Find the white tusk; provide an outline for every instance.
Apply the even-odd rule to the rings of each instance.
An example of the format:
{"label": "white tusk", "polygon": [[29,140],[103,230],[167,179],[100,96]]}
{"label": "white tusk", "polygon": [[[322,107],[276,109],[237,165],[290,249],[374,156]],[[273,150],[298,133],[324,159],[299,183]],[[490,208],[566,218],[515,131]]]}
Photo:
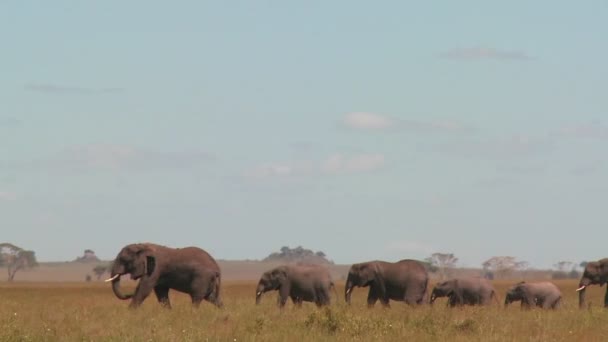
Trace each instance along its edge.
{"label": "white tusk", "polygon": [[257,291],[256,296],[260,296],[262,293],[263,292],[258,292]]}
{"label": "white tusk", "polygon": [[119,277],[120,277],[120,274],[118,274],[114,275],[114,276],[110,278],[105,280],[105,282],[110,282],[114,280]]}
{"label": "white tusk", "polygon": [[348,290],[347,288],[346,294],[349,294],[351,290],[351,288],[349,288]]}
{"label": "white tusk", "polygon": [[586,285],[584,285],[582,286],[575,291],[578,292],[586,288]]}

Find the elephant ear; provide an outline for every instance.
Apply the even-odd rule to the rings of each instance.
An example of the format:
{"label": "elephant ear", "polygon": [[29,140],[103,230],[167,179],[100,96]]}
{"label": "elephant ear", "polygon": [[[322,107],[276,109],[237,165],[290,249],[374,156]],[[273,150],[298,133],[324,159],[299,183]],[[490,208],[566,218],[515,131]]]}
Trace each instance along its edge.
{"label": "elephant ear", "polygon": [[156,263],[152,248],[145,244],[138,244],[133,247],[135,254],[135,265],[136,263],[135,271],[135,275],[140,277],[144,275],[150,276],[154,271],[156,267]]}
{"label": "elephant ear", "polygon": [[155,257],[151,255],[146,255],[146,274],[150,277],[153,273],[156,267],[156,264]]}
{"label": "elephant ear", "polygon": [[379,291],[380,297],[381,298],[385,297],[386,290],[385,286],[383,273],[381,268],[376,262],[373,267],[374,278],[377,285],[377,290]]}
{"label": "elephant ear", "polygon": [[271,273],[271,278],[276,280],[279,284],[283,284],[287,279],[287,271],[285,267],[276,267]]}

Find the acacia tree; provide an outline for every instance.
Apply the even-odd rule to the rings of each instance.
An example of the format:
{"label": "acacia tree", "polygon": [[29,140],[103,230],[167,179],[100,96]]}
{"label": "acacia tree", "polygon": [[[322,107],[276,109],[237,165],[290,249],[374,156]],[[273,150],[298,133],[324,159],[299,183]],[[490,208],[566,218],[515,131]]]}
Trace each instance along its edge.
{"label": "acacia tree", "polygon": [[99,280],[100,280],[102,275],[107,272],[109,267],[104,265],[96,265],[92,270],[95,275],[96,275],[98,281]]}
{"label": "acacia tree", "polygon": [[8,277],[9,282],[13,281],[16,274],[19,271],[26,268],[30,268],[34,267],[38,265],[34,251],[24,249],[15,245],[8,243],[0,243],[0,253],[3,265],[7,265]]}
{"label": "acacia tree", "polygon": [[430,265],[436,267],[440,275],[440,279],[444,279],[446,275],[448,269],[450,269],[454,267],[458,260],[453,253],[442,253],[436,252],[429,257],[425,259]]}
{"label": "acacia tree", "polygon": [[482,263],[482,266],[485,271],[490,271],[498,276],[502,278],[506,277],[508,274],[515,270],[519,270],[524,269],[528,267],[528,263],[525,261],[517,261],[515,257],[509,256],[495,256]]}

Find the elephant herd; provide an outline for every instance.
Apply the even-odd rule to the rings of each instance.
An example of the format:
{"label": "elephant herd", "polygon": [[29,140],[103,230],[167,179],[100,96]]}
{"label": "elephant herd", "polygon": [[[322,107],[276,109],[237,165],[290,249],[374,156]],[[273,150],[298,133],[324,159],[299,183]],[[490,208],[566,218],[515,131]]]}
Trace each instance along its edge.
{"label": "elephant herd", "polygon": [[[221,271],[215,259],[205,251],[197,247],[174,248],[148,243],[126,245],[118,254],[111,269],[111,277],[105,282],[112,282],[112,288],[116,297],[122,300],[131,299],[130,308],[138,307],[153,291],[161,305],[170,307],[169,290],[173,289],[190,295],[193,305],[198,306],[205,300],[219,307],[223,306],[220,294],[221,284]],[[368,287],[367,305],[371,307],[378,301],[388,308],[390,300],[401,301],[411,305],[425,303],[429,284],[428,272],[421,262],[414,260],[403,260],[396,262],[374,261],[352,264],[345,282],[345,302],[350,304],[354,287]],[[337,297],[337,292],[328,269],[318,265],[283,265],[263,273],[258,283],[255,294],[256,304],[260,303],[263,294],[270,291],[278,291],[278,306],[283,307],[289,299],[298,307],[305,301],[314,303],[318,306],[329,305],[332,289]],[[476,277],[460,277],[437,283],[431,291],[429,303],[433,304],[437,298],[446,297],[448,306],[477,305],[488,305],[493,302],[498,303],[496,292],[490,281]],[[522,308],[534,306],[549,309],[556,309],[561,303],[561,291],[551,282],[522,282],[513,285],[507,292],[504,305],[520,300]],[[579,284],[579,306],[584,307],[586,288],[590,285],[602,285],[608,282],[608,258],[587,264]],[[131,279],[139,281],[133,294],[124,294],[120,289],[120,277],[128,273]],[[604,300],[604,306],[608,308],[608,288]]]}

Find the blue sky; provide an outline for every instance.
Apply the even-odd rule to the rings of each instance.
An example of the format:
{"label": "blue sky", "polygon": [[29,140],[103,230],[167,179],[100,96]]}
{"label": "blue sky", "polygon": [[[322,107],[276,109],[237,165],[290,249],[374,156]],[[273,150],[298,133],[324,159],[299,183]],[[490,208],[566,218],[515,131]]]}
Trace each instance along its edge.
{"label": "blue sky", "polygon": [[438,4],[401,1],[372,2],[344,1],[233,1],[131,2],[15,1],[0,3],[0,213],[1,239],[36,251],[40,260],[71,260],[90,247],[102,258],[111,258],[128,242],[150,241],[173,246],[197,245],[224,259],[261,258],[285,245],[322,250],[339,264],[375,259],[424,258],[434,252],[454,252],[463,265],[476,266],[493,255],[513,255],[535,267],[547,267],[560,260],[581,261],[603,257],[608,197],[608,100],[606,96],[608,3],[604,2],[513,1],[501,4],[478,1]]}

